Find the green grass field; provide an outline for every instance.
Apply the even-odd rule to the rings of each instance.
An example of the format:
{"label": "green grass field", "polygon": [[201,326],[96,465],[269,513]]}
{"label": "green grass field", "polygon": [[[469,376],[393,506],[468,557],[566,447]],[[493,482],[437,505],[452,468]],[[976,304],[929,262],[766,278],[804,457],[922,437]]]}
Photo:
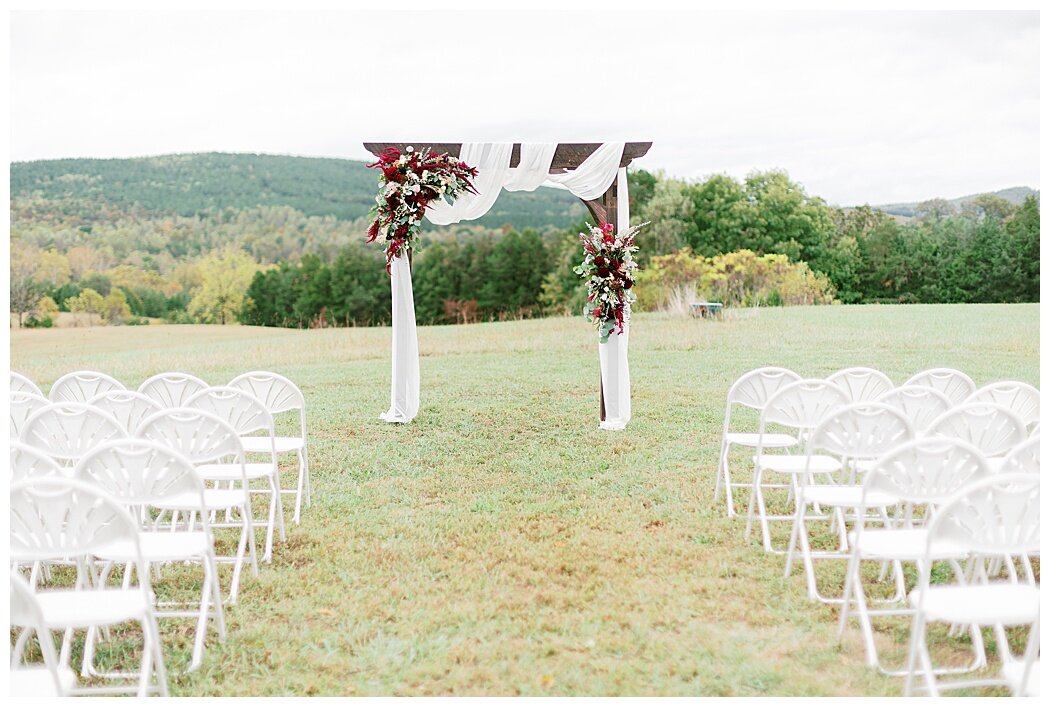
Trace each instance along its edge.
{"label": "green grass field", "polygon": [[[898,383],[922,368],[951,365],[968,372],[978,383],[1015,378],[1038,385],[1039,305],[913,306],[770,308],[715,322],[637,315],[630,334],[634,419],[624,434],[598,430],[596,334],[579,318],[420,328],[422,397],[419,417],[409,426],[386,425],[376,418],[389,404],[389,329],[293,331],[239,327],[171,326],[12,331],[12,367],[47,386],[64,372],[82,368],[106,371],[133,387],[160,370],[186,370],[218,384],[249,368],[280,371],[299,383],[308,399],[314,503],[255,581],[246,576],[239,604],[228,611],[230,634],[224,645],[210,639],[203,669],[171,680],[175,695],[381,694],[682,695],[898,695],[902,682],[867,669],[855,624],[841,647],[835,639],[837,611],[807,601],[801,572],[784,581],[782,558],[765,555],[756,539],[744,542],[742,517],[731,519],[711,500],[725,397],[734,378],[758,365],[785,365],[807,376],[822,376],[849,365],[877,366]],[[162,625],[176,669],[188,657],[188,622]],[[890,654],[905,643],[908,628],[898,623],[884,628],[879,639]],[[841,569],[825,562],[828,582]]]}

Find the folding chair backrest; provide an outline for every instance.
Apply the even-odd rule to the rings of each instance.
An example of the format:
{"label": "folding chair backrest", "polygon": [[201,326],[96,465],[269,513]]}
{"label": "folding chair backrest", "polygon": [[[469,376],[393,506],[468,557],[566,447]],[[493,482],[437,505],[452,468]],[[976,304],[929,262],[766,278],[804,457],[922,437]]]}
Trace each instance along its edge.
{"label": "folding chair backrest", "polygon": [[1025,473],[1040,474],[1040,439],[1037,435],[1027,439],[1008,453],[999,469],[999,473]]}
{"label": "folding chair backrest", "polygon": [[138,526],[122,505],[99,487],[78,480],[53,478],[24,481],[13,484],[10,491],[10,541],[12,558],[22,563],[82,557],[93,554],[101,547],[113,542],[126,541],[136,549],[140,566]]}
{"label": "folding chair backrest", "polygon": [[980,449],[988,458],[1004,455],[1027,438],[1027,431],[1023,422],[1017,415],[1005,407],[991,403],[966,403],[955,407],[935,420],[927,430],[927,434],[953,437],[970,442]]}
{"label": "folding chair backrest", "polygon": [[10,428],[10,438],[17,440],[27,419],[35,412],[51,404],[46,398],[31,392],[23,391],[12,391],[9,396]]}
{"label": "folding chair backrest", "polygon": [[32,380],[25,376],[11,370],[10,375],[10,381],[9,392],[26,392],[35,394],[41,397],[45,397],[39,387]]}
{"label": "folding chair backrest", "polygon": [[768,424],[779,424],[798,429],[811,430],[825,417],[834,410],[848,404],[848,396],[841,387],[822,379],[804,379],[785,386],[770,397],[762,411],[760,429],[764,430]]}
{"label": "folding chair backrest", "polygon": [[932,368],[916,374],[906,381],[905,385],[919,385],[932,388],[944,394],[955,405],[960,404],[976,390],[976,385],[970,377],[961,371],[949,368]]}
{"label": "folding chair backrest", "polygon": [[1026,383],[1015,381],[1003,381],[986,385],[977,390],[965,402],[985,402],[998,404],[1003,406],[1017,414],[1027,426],[1039,422],[1040,412],[1040,393],[1036,388]]}
{"label": "folding chair backrest", "polygon": [[52,402],[86,402],[99,394],[113,390],[122,390],[126,389],[124,385],[115,379],[103,373],[91,371],[77,371],[65,375],[58,379],[52,387],[48,396]]}
{"label": "folding chair backrest", "polygon": [[69,474],[52,458],[44,451],[17,441],[12,440],[10,453],[11,473],[11,481],[15,482],[32,479],[54,477],[63,477],[68,478]]}
{"label": "folding chair backrest", "polygon": [[206,411],[193,408],[177,408],[157,413],[144,420],[134,436],[168,445],[183,455],[194,465],[217,461],[230,456],[243,460],[243,448],[236,431],[225,421]]}
{"label": "folding chair backrest", "polygon": [[65,402],[53,404],[39,410],[29,417],[21,432],[20,441],[45,452],[52,457],[72,464],[92,449],[106,442],[127,436],[127,432],[113,416],[89,404]]}
{"label": "folding chair backrest", "polygon": [[872,401],[894,388],[892,381],[884,374],[875,369],[863,367],[853,367],[840,370],[828,376],[828,381],[840,386],[845,390],[851,402],[859,402]]}
{"label": "folding chair backrest", "polygon": [[144,439],[124,439],[108,443],[91,451],[78,464],[74,473],[75,478],[97,485],[128,506],[147,506],[165,498],[188,495],[203,506],[203,485],[192,464],[187,458],[166,444]]}
{"label": "folding chair backrest", "polygon": [[157,402],[164,409],[170,409],[184,407],[189,398],[198,392],[207,388],[208,384],[201,379],[190,374],[179,372],[167,372],[152,376],[146,380],[139,386],[138,391]]}
{"label": "folding chair backrest", "polygon": [[811,454],[813,450],[820,449],[833,455],[856,459],[872,459],[877,458],[915,437],[914,427],[904,413],[888,405],[872,402],[852,403],[833,411],[817,425],[807,443],[807,454]]}
{"label": "folding chair backrest", "polygon": [[905,443],[893,449],[878,459],[866,474],[865,481],[866,494],[873,490],[890,494],[903,502],[915,504],[938,504],[971,482],[987,477],[990,473],[987,462],[980,450],[965,441],[942,437],[923,437]]}
{"label": "folding chair backrest", "polygon": [[88,403],[112,415],[130,432],[134,431],[146,417],[162,410],[161,405],[154,400],[138,392],[127,390],[113,390],[101,394],[91,399]]}
{"label": "folding chair backrest", "polygon": [[933,421],[953,407],[951,401],[942,393],[932,388],[915,385],[909,385],[893,389],[879,397],[877,401],[891,406],[903,412],[911,422],[916,432],[921,433],[928,428]]}
{"label": "folding chair backrest", "polygon": [[1031,554],[1039,551],[1040,519],[1040,484],[1038,475],[1021,474],[995,474],[968,485],[946,500],[930,523],[928,542],[932,544],[945,539],[977,554],[994,556]]}
{"label": "folding chair backrest", "polygon": [[270,412],[259,399],[243,389],[225,386],[223,387],[211,387],[197,393],[186,402],[186,407],[204,410],[227,422],[240,435],[247,435],[263,429],[273,435],[273,417]]}
{"label": "folding chair backrest", "polygon": [[736,380],[730,388],[727,397],[727,409],[738,404],[752,409],[761,410],[772,395],[787,385],[800,381],[801,377],[796,373],[788,369],[776,367],[765,367],[750,371]]}

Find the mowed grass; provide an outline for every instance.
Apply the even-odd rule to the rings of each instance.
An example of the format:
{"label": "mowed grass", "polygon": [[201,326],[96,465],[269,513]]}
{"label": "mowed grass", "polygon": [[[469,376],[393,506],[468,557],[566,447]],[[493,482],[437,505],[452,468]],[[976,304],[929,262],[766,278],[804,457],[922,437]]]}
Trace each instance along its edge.
{"label": "mowed grass", "polygon": [[[229,636],[223,645],[211,637],[203,669],[171,680],[179,695],[379,694],[684,695],[898,695],[902,682],[867,669],[855,624],[840,647],[835,638],[837,611],[807,601],[801,571],[784,581],[782,558],[764,554],[757,539],[743,540],[743,518],[730,519],[712,497],[726,390],[741,373],[766,364],[790,367],[805,376],[823,376],[845,366],[874,366],[898,382],[929,366],[958,366],[980,383],[1015,378],[1038,385],[1038,305],[965,305],[784,308],[747,312],[720,322],[636,315],[630,336],[634,419],[624,434],[598,430],[598,366],[594,331],[578,318],[420,328],[422,397],[419,418],[408,426],[386,425],[376,416],[389,405],[389,329],[295,331],[241,327],[165,326],[12,332],[12,367],[46,386],[67,370],[105,370],[131,386],[162,370],[186,370],[218,384],[249,368],[280,371],[300,384],[308,400],[314,503],[257,579],[245,578],[239,603],[228,610]],[[189,622],[162,625],[184,663]],[[890,651],[907,639],[906,622],[884,628],[879,641]],[[833,581],[841,566],[825,562],[822,578]],[[745,480],[749,472],[740,456],[736,473]]]}

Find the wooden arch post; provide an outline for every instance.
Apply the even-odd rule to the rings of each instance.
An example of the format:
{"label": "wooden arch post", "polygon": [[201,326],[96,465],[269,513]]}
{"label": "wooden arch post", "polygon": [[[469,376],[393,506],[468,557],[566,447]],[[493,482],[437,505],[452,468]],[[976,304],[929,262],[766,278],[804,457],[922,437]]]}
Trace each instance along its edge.
{"label": "wooden arch post", "polygon": [[[595,151],[600,147],[602,143],[561,143],[557,146],[550,168],[551,174],[561,174],[575,169]],[[618,179],[614,179],[610,187],[599,199],[589,200],[582,200],[596,224],[609,223],[616,224],[618,191],[617,186]],[[459,157],[462,143],[442,143],[422,141],[406,142],[363,142],[365,148],[378,157],[387,147],[394,147],[403,153],[409,145],[416,149],[429,149]],[[652,146],[652,142],[625,142],[620,168],[627,167],[632,161],[645,155]],[[521,143],[515,143],[512,148],[510,167],[517,167],[520,162]],[[599,376],[600,420],[605,422],[606,414],[603,387]],[[407,254],[411,264],[411,249]]]}

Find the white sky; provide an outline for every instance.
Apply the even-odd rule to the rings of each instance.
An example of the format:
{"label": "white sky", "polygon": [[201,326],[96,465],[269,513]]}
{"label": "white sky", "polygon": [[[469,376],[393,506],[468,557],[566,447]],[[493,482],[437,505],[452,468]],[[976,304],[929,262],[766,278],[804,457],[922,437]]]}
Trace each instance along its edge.
{"label": "white sky", "polygon": [[1021,185],[1039,187],[1039,19],[1037,13],[886,12],[696,13],[558,13],[484,14],[446,11],[436,12],[18,12],[11,15],[11,158],[116,157],[203,151],[258,152],[365,159],[364,140],[529,141],[654,140],[650,154],[636,165],[687,178],[722,172],[741,177],[753,169],[784,168],[811,193],[843,205],[948,197]]}

